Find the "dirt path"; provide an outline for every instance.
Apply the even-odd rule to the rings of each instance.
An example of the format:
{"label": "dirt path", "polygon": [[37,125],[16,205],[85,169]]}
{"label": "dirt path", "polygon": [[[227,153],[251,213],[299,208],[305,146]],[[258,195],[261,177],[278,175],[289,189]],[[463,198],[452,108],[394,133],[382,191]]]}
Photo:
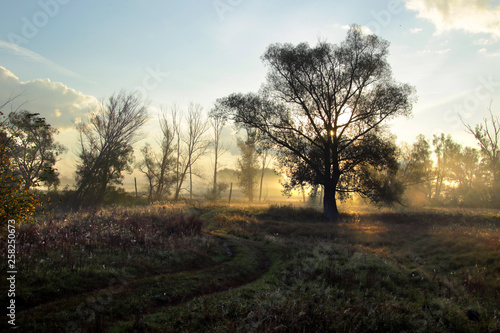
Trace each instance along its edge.
{"label": "dirt path", "polygon": [[222,246],[230,259],[220,264],[193,270],[161,274],[127,281],[123,280],[118,281],[114,286],[80,294],[64,299],[57,300],[28,309],[19,313],[19,322],[24,323],[20,331],[27,331],[31,332],[52,330],[59,331],[104,331],[117,321],[127,321],[143,314],[149,314],[161,311],[168,307],[178,305],[193,299],[239,287],[257,280],[268,270],[270,262],[263,245],[257,242],[226,235],[215,235],[222,240]]}

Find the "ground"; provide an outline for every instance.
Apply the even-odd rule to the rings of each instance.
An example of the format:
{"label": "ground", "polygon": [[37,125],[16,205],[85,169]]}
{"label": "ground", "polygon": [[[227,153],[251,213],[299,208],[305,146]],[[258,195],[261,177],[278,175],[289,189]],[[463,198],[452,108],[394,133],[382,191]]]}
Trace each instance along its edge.
{"label": "ground", "polygon": [[[493,332],[500,329],[500,211],[435,209],[397,210],[370,208],[344,208],[341,219],[335,223],[324,221],[320,212],[312,208],[274,205],[270,206],[210,205],[193,205],[134,208],[116,208],[65,215],[53,215],[34,225],[22,225],[17,228],[17,257],[16,324],[21,332],[322,332]],[[2,260],[3,271],[7,271],[6,260]]]}

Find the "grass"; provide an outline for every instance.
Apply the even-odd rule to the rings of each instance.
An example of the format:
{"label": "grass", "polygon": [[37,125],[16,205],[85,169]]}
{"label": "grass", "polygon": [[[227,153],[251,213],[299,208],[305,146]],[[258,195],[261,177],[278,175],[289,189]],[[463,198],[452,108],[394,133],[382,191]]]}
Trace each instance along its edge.
{"label": "grass", "polygon": [[399,210],[363,208],[346,209],[337,223],[325,222],[319,212],[311,208],[287,206],[207,206],[199,204],[195,207],[156,207],[93,212],[57,217],[34,226],[21,226],[18,230],[18,319],[19,331],[144,332],[493,332],[500,329],[500,212],[492,210],[455,210],[445,209]]}

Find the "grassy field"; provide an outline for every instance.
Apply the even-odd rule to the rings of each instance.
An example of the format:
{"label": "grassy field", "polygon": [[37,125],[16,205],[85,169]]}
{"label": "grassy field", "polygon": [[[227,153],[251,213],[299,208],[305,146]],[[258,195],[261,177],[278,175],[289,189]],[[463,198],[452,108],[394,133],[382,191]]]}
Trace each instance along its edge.
{"label": "grassy field", "polygon": [[[35,225],[22,225],[17,228],[17,248],[16,323],[20,332],[500,332],[500,212],[489,210],[464,210],[430,209],[403,211],[367,208],[345,208],[341,220],[335,223],[325,222],[318,211],[311,208],[295,208],[291,206],[198,205],[138,208],[119,208],[50,217]],[[1,270],[7,271],[6,261],[3,257]],[[5,318],[0,328],[8,328]],[[4,305],[9,300],[4,292]]]}

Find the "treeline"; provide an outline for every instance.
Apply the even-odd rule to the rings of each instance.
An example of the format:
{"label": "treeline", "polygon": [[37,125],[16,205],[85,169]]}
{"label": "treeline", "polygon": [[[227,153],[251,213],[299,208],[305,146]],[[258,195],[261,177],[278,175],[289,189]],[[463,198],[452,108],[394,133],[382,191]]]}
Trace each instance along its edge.
{"label": "treeline", "polygon": [[[37,188],[46,186],[52,199],[56,198],[57,204],[69,208],[95,207],[107,203],[113,203],[126,196],[121,186],[125,173],[137,169],[143,173],[148,185],[147,192],[147,202],[177,201],[186,195],[193,200],[193,179],[205,177],[209,167],[198,165],[202,156],[212,154],[212,164],[213,186],[202,195],[208,200],[216,200],[229,188],[229,184],[217,181],[220,157],[229,149],[221,140],[222,130],[228,123],[230,117],[217,105],[206,115],[199,104],[190,104],[186,111],[176,106],[162,109],[159,119],[160,133],[154,137],[156,144],[147,143],[140,148],[140,158],[136,161],[134,157],[134,148],[140,140],[147,136],[141,131],[149,118],[148,105],[134,94],[123,91],[112,96],[89,115],[88,121],[77,124],[78,144],[74,189],[58,191],[59,174],[54,165],[65,148],[53,140],[58,131],[50,126],[39,114],[20,109],[11,110],[8,114],[1,112],[19,96],[11,98],[0,105],[1,127],[1,147],[2,215],[14,218],[26,218],[42,206],[46,199]],[[243,156],[235,162],[241,168],[236,172],[240,188],[252,202],[257,181],[256,176],[259,170],[258,159],[262,156],[261,180],[265,169],[269,165],[266,152],[256,146],[256,136],[249,133],[246,140],[237,139]],[[262,180],[259,198],[262,194]]]}
{"label": "treeline", "polygon": [[[134,148],[146,135],[140,131],[150,118],[147,105],[132,93],[121,92],[112,96],[90,115],[88,122],[77,124],[79,150],[76,166],[76,188],[65,193],[60,204],[74,208],[98,206],[125,193],[121,188],[124,172],[130,172],[135,168],[142,172],[147,182],[147,203],[177,200],[184,196],[193,199],[193,179],[211,175],[212,186],[202,194],[206,200],[218,200],[230,186],[217,180],[220,158],[229,148],[221,138],[223,128],[231,125],[231,114],[218,102],[206,115],[199,104],[190,104],[186,111],[174,105],[162,109],[159,119],[160,133],[155,137],[156,144],[147,143],[140,148],[140,159],[134,163]],[[500,198],[499,171],[499,146],[500,122],[490,109],[490,117],[474,127],[464,124],[464,128],[476,139],[479,148],[462,146],[449,135],[442,134],[427,138],[420,134],[412,145],[404,144],[397,149],[398,165],[397,172],[386,176],[393,192],[402,192],[400,204],[439,205],[473,207],[499,207]],[[13,99],[0,104],[1,124],[0,143],[1,165],[1,215],[14,218],[28,218],[42,203],[41,194],[33,189],[43,185],[58,194],[59,174],[54,165],[65,148],[53,140],[57,130],[51,127],[39,114],[17,109],[5,115],[1,112]],[[262,199],[262,188],[264,173],[273,155],[278,156],[276,160],[279,165],[280,151],[271,146],[254,128],[239,127],[241,134],[236,143],[241,153],[235,165],[239,188],[250,201]],[[200,158],[211,154],[212,166],[200,165]],[[288,161],[278,169],[286,174],[292,167]],[[318,188],[313,188],[310,193],[319,193]],[[303,195],[307,191],[302,187]]]}
{"label": "treeline", "polygon": [[405,189],[407,202],[412,203],[452,206],[475,207],[500,207],[500,124],[498,116],[494,116],[490,108],[490,117],[474,127],[464,124],[465,130],[475,138],[479,148],[464,146],[454,140],[450,135],[440,134],[428,139],[422,135],[418,136],[415,142],[410,146],[406,145],[400,147],[398,176]]}

